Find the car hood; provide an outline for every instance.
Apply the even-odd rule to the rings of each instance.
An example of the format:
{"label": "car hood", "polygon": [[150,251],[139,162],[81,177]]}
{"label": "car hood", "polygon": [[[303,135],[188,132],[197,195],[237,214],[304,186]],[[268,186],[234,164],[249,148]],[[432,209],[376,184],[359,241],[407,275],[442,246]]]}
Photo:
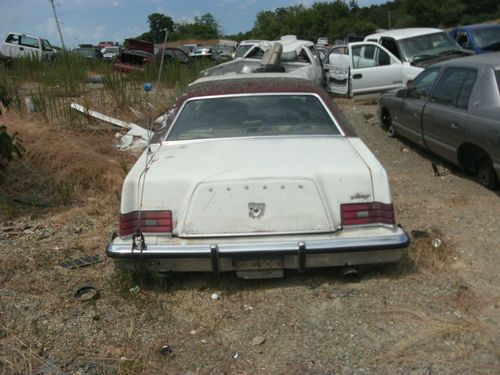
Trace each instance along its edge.
{"label": "car hood", "polygon": [[[125,180],[122,196],[121,213],[136,211],[140,207],[147,210],[172,210],[174,221],[174,233],[184,237],[197,236],[313,232],[334,231],[341,227],[340,204],[374,201],[370,169],[348,138],[341,136],[327,137],[273,137],[205,140],[164,143],[154,154],[147,170],[142,201],[139,194],[144,179],[145,153],[138,161]],[[252,204],[265,210],[263,217],[252,217],[248,214]]]}
{"label": "car hood", "polygon": [[149,53],[152,54],[154,53],[154,44],[150,42],[140,40],[136,39],[128,39],[126,40],[127,44],[127,50],[141,50]]}

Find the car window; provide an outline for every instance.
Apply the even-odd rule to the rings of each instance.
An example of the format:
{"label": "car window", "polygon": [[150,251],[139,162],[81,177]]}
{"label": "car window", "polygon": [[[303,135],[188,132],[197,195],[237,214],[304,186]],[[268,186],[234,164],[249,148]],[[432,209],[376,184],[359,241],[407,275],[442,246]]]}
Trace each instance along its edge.
{"label": "car window", "polygon": [[408,89],[408,97],[416,99],[426,99],[435,80],[439,73],[440,68],[429,68],[417,76]]}
{"label": "car window", "polygon": [[449,106],[453,106],[464,109],[467,109],[468,102],[476,77],[477,73],[474,69],[456,68],[448,68],[443,74],[437,83],[431,98],[431,102]]}
{"label": "car window", "polygon": [[390,63],[390,56],[384,51],[380,47],[373,45],[361,45],[352,47],[352,52],[353,68],[356,69],[366,68],[387,65],[391,64]]}
{"label": "car window", "polygon": [[494,27],[475,30],[473,30],[472,33],[476,43],[479,48],[484,48],[496,43],[500,41],[500,26],[496,25]]}
{"label": "car window", "polygon": [[42,39],[41,42],[42,40],[42,49],[45,51],[51,51],[53,50],[51,45],[50,44],[46,39]]}
{"label": "car window", "polygon": [[290,135],[340,135],[339,131],[329,114],[320,100],[312,95],[281,94],[279,95],[235,96],[216,98],[195,99],[187,102],[173,125],[172,129],[168,136],[167,141],[213,138],[244,137]]}
{"label": "car window", "polygon": [[469,40],[467,33],[463,31],[457,31],[457,32],[454,38],[461,47],[465,49],[470,49],[473,47],[472,46]]}
{"label": "car window", "polygon": [[20,43],[21,45],[35,48],[39,48],[39,43],[37,39],[35,38],[30,37],[26,36],[21,36],[21,40]]}
{"label": "car window", "polygon": [[427,34],[399,40],[399,45],[403,54],[405,55],[407,61],[419,61],[435,57],[442,53],[458,49],[458,46],[454,40],[445,32],[437,32],[439,33]]}
{"label": "car window", "polygon": [[394,55],[400,59],[401,59],[401,57],[399,51],[397,47],[396,41],[392,38],[382,38],[380,44],[388,50]]}
{"label": "car window", "polygon": [[262,59],[263,55],[264,57],[264,52],[260,47],[256,47],[245,57],[249,58]]}
{"label": "car window", "polygon": [[495,73],[497,85],[499,92],[500,94],[500,70],[495,70]]}
{"label": "car window", "polygon": [[20,36],[15,34],[11,34],[7,37],[6,42],[7,43],[18,45],[20,40]]}
{"label": "car window", "polygon": [[177,58],[180,62],[186,63],[189,62],[189,58],[181,51],[179,50],[175,50],[175,54]]}

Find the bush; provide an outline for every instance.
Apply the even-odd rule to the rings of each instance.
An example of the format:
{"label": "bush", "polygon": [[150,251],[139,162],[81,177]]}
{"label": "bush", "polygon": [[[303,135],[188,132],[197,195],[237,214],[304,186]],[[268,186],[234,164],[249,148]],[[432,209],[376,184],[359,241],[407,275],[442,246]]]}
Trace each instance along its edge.
{"label": "bush", "polygon": [[8,134],[6,126],[0,124],[0,170],[5,169],[7,163],[13,160],[15,155],[21,157],[24,151],[24,149],[20,141],[17,137],[17,132],[15,132],[11,135]]}

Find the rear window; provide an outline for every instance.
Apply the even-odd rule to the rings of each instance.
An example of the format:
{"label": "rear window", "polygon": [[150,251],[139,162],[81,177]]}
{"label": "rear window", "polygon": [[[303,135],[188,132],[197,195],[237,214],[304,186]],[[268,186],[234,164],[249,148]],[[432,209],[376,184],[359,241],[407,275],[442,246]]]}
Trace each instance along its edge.
{"label": "rear window", "polygon": [[339,130],[331,118],[329,113],[318,98],[312,95],[285,95],[236,96],[216,98],[197,99],[187,102],[174,124],[172,129],[167,138],[167,141],[236,137],[273,136],[306,135],[340,135]]}

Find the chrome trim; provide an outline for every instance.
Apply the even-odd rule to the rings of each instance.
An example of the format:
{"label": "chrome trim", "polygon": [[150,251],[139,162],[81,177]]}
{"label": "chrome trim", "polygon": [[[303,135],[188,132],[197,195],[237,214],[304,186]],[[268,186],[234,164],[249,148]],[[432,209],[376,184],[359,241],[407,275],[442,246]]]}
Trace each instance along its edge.
{"label": "chrome trim", "polygon": [[[253,96],[291,96],[296,95],[313,96],[317,98],[320,102],[325,110],[329,115],[340,134],[338,136],[345,136],[344,132],[331,112],[328,108],[323,100],[319,95],[315,93],[305,92],[285,92],[281,93],[277,92],[271,92],[269,93],[251,93],[231,94],[221,95],[199,96],[190,98],[184,101],[181,107],[177,112],[175,117],[172,122],[162,141],[163,142],[179,142],[177,141],[168,141],[168,137],[176,123],[178,118],[183,111],[185,106],[190,102],[194,100],[200,100],[222,98],[238,97]],[[229,137],[232,138],[248,138],[246,137]],[[225,138],[211,138],[214,139],[227,139]]]}
{"label": "chrome trim", "polygon": [[214,244],[213,239],[205,244],[185,245],[158,244],[148,245],[144,251],[133,250],[130,244],[114,244],[111,240],[106,247],[106,255],[113,258],[210,258],[216,246],[218,258],[240,256],[279,255],[296,255],[299,248],[305,247],[304,251],[306,255],[311,254],[320,254],[362,252],[384,250],[395,250],[407,247],[409,243],[409,239],[405,232],[401,229],[394,233],[389,235],[315,240],[294,240],[253,243],[222,243]]}

